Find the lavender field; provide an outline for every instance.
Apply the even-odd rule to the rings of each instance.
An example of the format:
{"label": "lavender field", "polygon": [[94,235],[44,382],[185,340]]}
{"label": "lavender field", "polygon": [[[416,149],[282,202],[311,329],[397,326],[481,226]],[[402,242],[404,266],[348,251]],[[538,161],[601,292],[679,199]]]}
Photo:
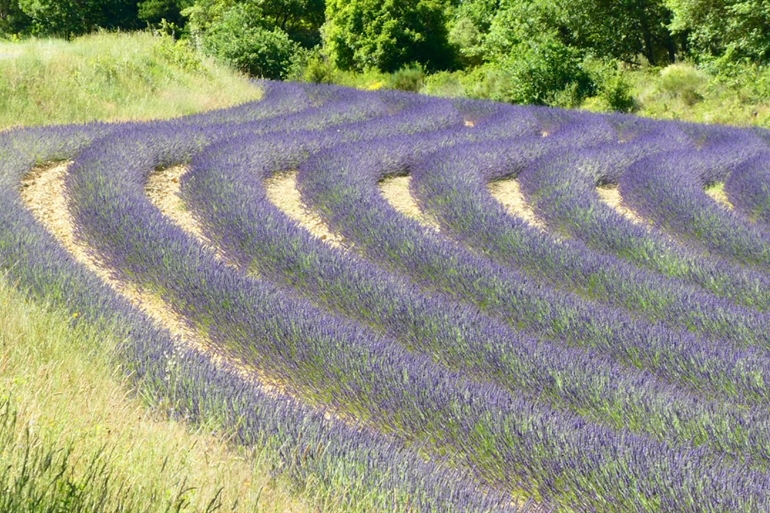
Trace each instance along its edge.
{"label": "lavender field", "polygon": [[[0,268],[27,295],[65,307],[75,323],[120,326],[122,368],[138,391],[167,405],[167,414],[192,423],[215,422],[239,445],[272,444],[282,457],[281,471],[301,483],[311,475],[348,483],[348,493],[385,511],[636,512],[770,512],[770,131],[692,124],[478,101],[438,99],[393,91],[365,92],[333,86],[265,82],[262,101],[169,121],[14,129],[0,134]],[[400,200],[414,203],[410,214],[382,192],[391,182],[408,175]],[[296,192],[295,213],[286,205]]]}

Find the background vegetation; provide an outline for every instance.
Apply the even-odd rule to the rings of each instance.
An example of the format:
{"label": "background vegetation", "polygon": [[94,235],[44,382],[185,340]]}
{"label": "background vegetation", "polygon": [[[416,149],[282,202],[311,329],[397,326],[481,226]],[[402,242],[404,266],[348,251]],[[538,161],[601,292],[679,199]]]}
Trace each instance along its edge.
{"label": "background vegetation", "polygon": [[109,120],[136,120],[173,117],[258,99],[261,93],[246,77],[231,72],[224,66],[192,50],[186,43],[175,41],[171,36],[155,37],[145,31],[129,34],[100,34],[67,42],[60,40],[33,40],[20,44],[0,44],[0,65],[0,127]]}
{"label": "background vegetation", "polygon": [[181,41],[171,52],[186,65],[197,61],[202,51],[241,72],[260,77],[337,83],[370,88],[391,87],[449,96],[463,96],[512,102],[632,112],[659,117],[742,124],[770,125],[770,72],[767,68],[770,52],[770,8],[764,0],[393,0],[178,0],[0,0],[0,39],[50,36],[71,39],[99,28],[129,30],[147,28]]}

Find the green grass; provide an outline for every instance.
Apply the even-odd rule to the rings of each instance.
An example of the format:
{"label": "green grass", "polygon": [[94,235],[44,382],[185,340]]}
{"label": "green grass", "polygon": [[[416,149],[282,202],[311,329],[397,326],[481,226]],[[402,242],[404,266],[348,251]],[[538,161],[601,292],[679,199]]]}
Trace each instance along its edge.
{"label": "green grass", "polygon": [[[152,405],[136,397],[115,362],[117,342],[111,333],[78,323],[74,330],[72,319],[60,311],[29,301],[0,275],[0,513],[51,511],[235,511],[294,512],[316,511],[319,504],[335,503],[335,494],[309,485],[300,491],[287,478],[271,476],[273,453],[257,448],[232,447],[224,434],[213,436],[214,427],[194,427],[157,415]],[[0,43],[0,128],[47,124],[170,118],[261,98],[261,91],[244,77],[195,54],[185,46],[164,38],[143,34],[99,34],[70,41],[34,40],[18,43]]]}
{"label": "green grass", "polygon": [[0,129],[15,126],[79,123],[98,120],[107,121],[164,119],[232,105],[260,98],[261,93],[248,79],[196,53],[184,43],[176,43],[169,37],[156,37],[144,32],[127,34],[103,33],[80,38],[70,42],[59,40],[32,40],[19,43],[0,43],[0,83]]}
{"label": "green grass", "polygon": [[197,429],[157,416],[129,391],[112,358],[118,342],[110,334],[79,323],[75,327],[63,313],[29,302],[0,276],[0,386],[0,512],[41,511],[204,511],[218,505],[227,511],[313,511],[308,502],[288,483],[270,476],[270,456],[255,448],[233,448],[204,426]]}
{"label": "green grass", "polygon": [[688,64],[675,64],[662,69],[646,69],[624,72],[632,87],[632,93],[638,104],[638,115],[660,119],[672,119],[696,122],[726,124],[742,126],[758,126],[770,128],[770,70],[764,70],[747,66],[738,70],[734,78],[711,75]]}

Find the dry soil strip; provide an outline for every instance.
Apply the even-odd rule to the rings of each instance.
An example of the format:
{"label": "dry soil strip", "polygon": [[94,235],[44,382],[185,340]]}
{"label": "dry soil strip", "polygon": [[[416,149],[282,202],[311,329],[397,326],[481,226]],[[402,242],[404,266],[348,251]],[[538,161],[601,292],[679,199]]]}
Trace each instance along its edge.
{"label": "dry soil strip", "polygon": [[603,185],[605,186],[596,187],[596,191],[602,201],[618,213],[633,223],[650,229],[654,224],[650,221],[646,221],[632,209],[626,206],[620,193],[617,185]]}
{"label": "dry soil strip", "polygon": [[237,267],[227,257],[206,235],[201,225],[191,212],[187,209],[180,195],[181,189],[181,179],[189,170],[188,166],[181,165],[157,170],[150,175],[145,185],[145,193],[153,205],[160,210],[162,214],[170,219],[187,233],[194,237],[208,250],[214,253],[216,257],[230,267]]}
{"label": "dry soil strip", "polygon": [[264,184],[267,194],[268,200],[282,212],[312,234],[331,246],[339,248],[344,246],[344,238],[330,229],[325,223],[320,216],[307,207],[302,200],[301,195],[297,187],[298,171],[279,172],[265,180]]}
{"label": "dry soil strip", "polygon": [[529,204],[521,191],[518,181],[514,179],[506,179],[490,182],[487,186],[489,193],[499,202],[504,206],[508,214],[523,220],[529,225],[546,233],[547,229],[545,222],[540,219]]}
{"label": "dry soil strip", "polygon": [[424,227],[440,232],[440,226],[433,220],[428,217],[420,208],[410,192],[411,176],[408,175],[404,176],[395,176],[386,178],[377,183],[380,193],[389,204],[397,211],[401,214],[420,223]]}
{"label": "dry soil strip", "polygon": [[159,326],[168,330],[171,334],[178,348],[188,348],[205,355],[217,366],[227,371],[234,372],[242,379],[257,386],[264,392],[274,397],[283,395],[282,387],[277,383],[272,382],[253,368],[236,359],[229,357],[193,329],[159,297],[132,284],[116,279],[105,264],[99,260],[90,249],[75,237],[75,225],[68,209],[64,186],[64,181],[70,163],[61,163],[54,165],[35,168],[25,176],[22,182],[21,195],[24,202],[35,217],[62,245],[76,260],[97,276],[120,295],[146,314]]}
{"label": "dry soil strip", "polygon": [[730,201],[724,189],[724,182],[720,182],[704,189],[705,194],[713,199],[717,204],[729,211],[734,211],[734,205]]}
{"label": "dry soil strip", "polygon": [[[229,259],[223,251],[205,235],[205,231],[192,212],[187,209],[180,195],[181,189],[181,178],[189,171],[189,167],[181,165],[157,170],[150,175],[145,185],[145,193],[153,205],[160,210],[162,214],[188,234],[194,238],[206,249],[212,252],[215,257],[230,267],[240,272],[240,267]],[[336,410],[327,406],[323,408],[326,420],[334,419],[345,423],[350,426],[360,427],[362,423],[341,410]],[[269,385],[272,390],[280,391],[284,396],[288,396],[298,402],[303,401],[289,392],[284,384],[276,380],[269,380]],[[258,275],[253,271],[249,271],[249,275],[253,277]],[[246,368],[247,372],[257,372],[252,368]],[[268,379],[262,375],[261,379],[264,383]]]}

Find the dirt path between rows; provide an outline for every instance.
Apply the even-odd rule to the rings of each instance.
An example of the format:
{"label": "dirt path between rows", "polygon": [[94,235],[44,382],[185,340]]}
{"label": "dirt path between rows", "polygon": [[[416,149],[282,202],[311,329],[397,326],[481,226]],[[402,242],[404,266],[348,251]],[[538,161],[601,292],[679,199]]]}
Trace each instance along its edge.
{"label": "dirt path between rows", "polygon": [[178,226],[198,240],[206,249],[214,253],[217,258],[232,268],[237,268],[227,257],[205,234],[203,228],[196,218],[189,212],[180,196],[181,188],[181,178],[189,171],[189,167],[180,165],[157,170],[150,175],[145,185],[145,194],[154,206],[160,210],[162,214],[170,219]]}
{"label": "dirt path between rows", "polygon": [[633,210],[625,205],[617,185],[603,185],[595,189],[601,201],[610,207],[616,212],[633,223],[651,229],[653,225],[652,221],[647,221]]}
{"label": "dirt path between rows", "polygon": [[729,199],[725,190],[724,189],[724,183],[720,182],[710,187],[704,189],[705,194],[711,198],[719,205],[729,211],[734,211],[734,206]]}
{"label": "dirt path between rows", "polygon": [[521,191],[519,183],[514,179],[506,179],[490,182],[487,186],[489,193],[499,202],[503,205],[508,213],[513,216],[523,220],[529,225],[544,232],[548,230],[545,222],[539,218],[530,205]]}
{"label": "dirt path between rows", "polygon": [[191,349],[206,356],[220,368],[235,373],[242,379],[257,386],[264,392],[274,397],[286,396],[280,384],[271,380],[243,362],[230,357],[193,329],[157,295],[126,282],[114,278],[108,267],[94,255],[92,251],[75,237],[75,225],[67,206],[64,183],[69,163],[61,163],[53,165],[35,168],[24,177],[21,186],[21,195],[24,202],[35,217],[62,245],[76,260],[97,276],[121,296],[150,317],[158,326],[166,329],[170,332],[177,347]]}
{"label": "dirt path between rows", "polygon": [[268,200],[282,212],[312,234],[331,246],[339,248],[344,247],[344,238],[330,229],[319,215],[314,212],[304,204],[297,186],[298,171],[279,172],[265,180],[264,184],[267,194]]}
{"label": "dirt path between rows", "polygon": [[380,193],[391,206],[401,214],[420,223],[424,227],[431,229],[437,232],[441,231],[439,224],[432,219],[423,212],[410,192],[411,176],[399,176],[389,177],[377,183]]}

